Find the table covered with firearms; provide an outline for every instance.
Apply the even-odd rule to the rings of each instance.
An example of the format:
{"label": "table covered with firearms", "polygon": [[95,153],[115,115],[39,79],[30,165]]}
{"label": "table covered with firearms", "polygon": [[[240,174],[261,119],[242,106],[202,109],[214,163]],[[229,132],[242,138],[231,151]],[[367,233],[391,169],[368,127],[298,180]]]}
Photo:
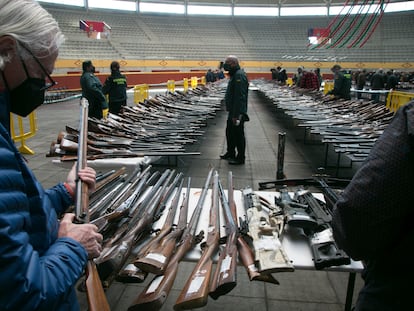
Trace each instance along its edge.
{"label": "table covered with firearms", "polygon": [[[237,285],[236,270],[239,265],[244,267],[250,280],[278,284],[277,274],[283,272],[293,272],[297,269],[325,269],[348,272],[353,276],[363,268],[362,263],[352,261],[334,242],[330,225],[330,212],[324,201],[324,195],[299,187],[293,192],[284,188],[277,191],[254,191],[249,188],[234,191],[231,172],[226,176],[219,176],[218,172],[211,168],[203,188],[191,188],[191,178],[169,169],[162,172],[156,171],[151,173],[151,165],[144,170],[138,170],[128,175],[122,170],[107,177],[100,182],[97,190],[90,198],[90,221],[96,224],[104,236],[104,245],[102,253],[95,261],[103,285],[108,288],[114,280],[125,282],[143,282],[147,276],[153,279],[131,303],[129,310],[157,310],[162,307],[173,285],[180,261],[196,261],[195,268],[187,280],[174,306],[175,310],[193,309],[206,305],[209,297],[216,299],[229,292]],[[350,309],[353,288],[351,283],[348,288],[346,309]]]}

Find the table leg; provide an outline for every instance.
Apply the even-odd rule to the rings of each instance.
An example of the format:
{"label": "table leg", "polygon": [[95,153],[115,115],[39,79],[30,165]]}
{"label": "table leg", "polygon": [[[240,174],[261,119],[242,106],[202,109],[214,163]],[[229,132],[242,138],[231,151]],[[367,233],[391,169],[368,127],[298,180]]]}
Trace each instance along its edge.
{"label": "table leg", "polygon": [[345,307],[345,311],[351,311],[352,309],[352,304],[354,289],[355,285],[356,273],[354,272],[350,272],[349,274],[347,290]]}

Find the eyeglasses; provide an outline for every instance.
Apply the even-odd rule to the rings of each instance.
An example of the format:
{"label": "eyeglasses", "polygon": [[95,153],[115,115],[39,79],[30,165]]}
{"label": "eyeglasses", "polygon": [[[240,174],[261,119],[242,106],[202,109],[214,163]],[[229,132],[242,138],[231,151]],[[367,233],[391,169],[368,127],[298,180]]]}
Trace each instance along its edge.
{"label": "eyeglasses", "polygon": [[[22,44],[20,44],[33,58],[35,61],[39,66],[47,78],[50,82],[49,83],[45,83],[45,86],[40,89],[40,91],[44,91],[49,89],[58,83],[54,80],[53,79],[48,72],[44,67],[38,58],[26,47]],[[27,75],[27,69],[25,64],[20,56],[24,68]]]}

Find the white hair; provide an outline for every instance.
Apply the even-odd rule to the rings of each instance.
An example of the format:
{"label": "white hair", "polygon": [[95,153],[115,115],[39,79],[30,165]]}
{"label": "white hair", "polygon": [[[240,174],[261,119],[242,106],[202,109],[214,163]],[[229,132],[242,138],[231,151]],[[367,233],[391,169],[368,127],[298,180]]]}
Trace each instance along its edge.
{"label": "white hair", "polygon": [[[32,0],[0,0],[0,37],[5,36],[10,36],[16,39],[17,43],[23,45],[31,51],[35,56],[44,57],[52,53],[57,51],[64,40],[64,36],[60,29],[56,20],[43,8],[36,2]],[[9,61],[10,55],[0,55],[0,68],[4,67],[5,62]],[[28,54],[21,51],[22,57],[26,58]]]}

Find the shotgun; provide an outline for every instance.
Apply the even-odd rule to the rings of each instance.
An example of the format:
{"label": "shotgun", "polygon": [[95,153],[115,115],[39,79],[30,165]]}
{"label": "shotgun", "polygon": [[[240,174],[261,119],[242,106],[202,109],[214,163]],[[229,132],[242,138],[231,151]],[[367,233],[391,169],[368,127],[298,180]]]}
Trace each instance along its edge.
{"label": "shotgun", "polygon": [[202,254],[180,294],[174,306],[174,310],[186,310],[201,307],[207,304],[208,295],[210,290],[210,281],[213,268],[213,256],[216,252],[219,244],[220,235],[219,228],[219,180],[217,171],[216,171],[213,178],[212,199],[210,210],[209,223],[206,241],[201,246],[202,250]]}
{"label": "shotgun", "polygon": [[[226,240],[225,247],[220,246],[218,262],[217,263],[215,273],[213,277],[209,295],[214,299],[218,299],[219,296],[224,295],[231,291],[237,284],[237,255],[238,253],[237,248],[238,228],[235,222],[229,206],[229,203],[220,181],[218,183],[219,191],[219,195],[224,212],[224,216],[226,223]],[[228,175],[229,193],[232,185],[232,173],[230,171]]]}
{"label": "shotgun", "polygon": [[[85,281],[89,310],[94,311],[105,311],[110,309],[95,263],[93,260],[88,260],[86,268],[86,277]],[[87,166],[87,159],[86,161],[87,151],[88,117],[88,102],[85,98],[81,98],[81,103],[79,143],[77,169],[78,172]],[[76,190],[75,213],[77,221],[83,223],[89,223],[89,196],[87,184],[78,178],[76,182]]]}
{"label": "shotgun", "polygon": [[189,250],[191,249],[201,240],[204,233],[202,232],[196,235],[197,226],[204,202],[207,194],[211,179],[212,174],[212,170],[210,170],[196,206],[190,220],[183,233],[176,247],[176,251],[171,258],[163,275],[156,276],[132,303],[128,309],[130,311],[147,310],[151,311],[161,309],[166,300],[175,280],[180,262]]}
{"label": "shotgun", "polygon": [[133,247],[143,234],[149,231],[156,215],[159,205],[163,198],[164,193],[175,171],[166,170],[144,199],[141,207],[137,208],[127,223],[125,223],[121,230],[123,235],[119,240],[115,246],[111,244],[105,247],[101,254],[101,256],[96,260],[101,277],[109,283],[113,280],[109,277],[110,275],[115,276],[124,265]]}
{"label": "shotgun", "polygon": [[[176,178],[181,181],[176,190],[171,203],[165,220],[161,230],[157,230],[157,235],[151,238],[145,242],[141,244],[138,253],[135,257],[140,258],[147,255],[152,249],[157,247],[162,239],[171,232],[176,212],[180,198],[183,184],[182,173],[179,173]],[[123,269],[118,273],[118,278],[128,282],[141,282],[145,279],[147,272],[152,272],[147,269],[144,269],[140,266],[135,266],[136,259],[134,259],[132,263],[130,263]],[[169,202],[169,198],[173,193],[175,183],[173,183],[169,189],[165,199],[163,201],[165,206]],[[158,258],[163,254],[157,254],[153,257]],[[164,206],[159,209],[163,210]]]}
{"label": "shotgun", "polygon": [[185,197],[180,208],[180,213],[178,223],[175,229],[173,229],[172,223],[174,219],[175,212],[182,189],[182,182],[173,202],[171,208],[175,205],[174,213],[170,219],[168,216],[161,231],[144,250],[139,252],[134,261],[134,265],[144,271],[156,274],[157,275],[163,274],[168,263],[176,247],[177,240],[180,238],[187,224],[187,219],[191,179],[189,178]]}

